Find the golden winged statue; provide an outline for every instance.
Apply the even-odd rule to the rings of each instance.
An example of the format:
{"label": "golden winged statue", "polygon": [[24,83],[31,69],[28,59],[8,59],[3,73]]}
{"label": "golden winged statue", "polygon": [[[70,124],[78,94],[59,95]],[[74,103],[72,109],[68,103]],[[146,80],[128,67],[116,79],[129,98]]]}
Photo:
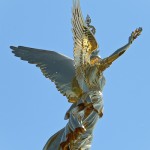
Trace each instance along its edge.
{"label": "golden winged statue", "polygon": [[45,77],[50,79],[51,81],[55,83],[56,87],[63,95],[67,97],[68,101],[72,104],[66,113],[65,117],[68,121],[65,127],[52,136],[47,142],[42,150],[88,150],[90,149],[93,136],[93,130],[95,125],[99,118],[103,117],[103,102],[102,91],[105,84],[105,79],[103,75],[103,71],[107,68],[119,57],[127,50],[132,43],[142,32],[142,28],[139,28],[132,32],[126,45],[117,50],[110,56],[102,59],[99,55],[98,44],[96,40],[94,35],[96,31],[95,27],[91,25],[90,26],[91,20],[88,14],[86,20],[84,20],[80,7],[80,0],[73,0],[72,18],[72,22],[73,28],[72,28],[74,43],[74,60],[68,57],[53,51],[43,50],[31,48],[20,46],[16,47],[12,46],[10,47],[15,56],[19,57],[23,60],[27,61],[32,64],[34,64],[41,69],[42,72]]}

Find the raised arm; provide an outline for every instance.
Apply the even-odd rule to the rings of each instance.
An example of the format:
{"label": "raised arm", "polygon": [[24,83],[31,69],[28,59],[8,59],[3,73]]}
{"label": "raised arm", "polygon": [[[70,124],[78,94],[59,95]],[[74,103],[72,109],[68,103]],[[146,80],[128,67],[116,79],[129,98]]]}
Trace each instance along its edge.
{"label": "raised arm", "polygon": [[102,72],[104,70],[111,65],[113,61],[114,61],[122,55],[130,46],[135,39],[141,34],[142,30],[141,26],[140,28],[136,29],[135,31],[131,33],[131,36],[130,36],[127,44],[117,50],[112,54],[110,56],[103,59],[102,59],[101,63],[105,66],[102,67]]}

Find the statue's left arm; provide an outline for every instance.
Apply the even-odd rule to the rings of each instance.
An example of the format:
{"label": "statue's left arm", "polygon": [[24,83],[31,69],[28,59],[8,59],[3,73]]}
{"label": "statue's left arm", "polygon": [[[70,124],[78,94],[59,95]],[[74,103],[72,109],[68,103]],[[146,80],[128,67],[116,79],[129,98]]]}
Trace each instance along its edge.
{"label": "statue's left arm", "polygon": [[110,67],[108,66],[112,64],[111,63],[121,56],[130,46],[135,39],[141,34],[142,30],[142,28],[139,28],[137,29],[133,32],[132,32],[131,36],[130,36],[127,44],[117,50],[112,54],[108,57],[104,58],[102,61],[103,64],[107,66],[104,67],[104,71],[107,67]]}

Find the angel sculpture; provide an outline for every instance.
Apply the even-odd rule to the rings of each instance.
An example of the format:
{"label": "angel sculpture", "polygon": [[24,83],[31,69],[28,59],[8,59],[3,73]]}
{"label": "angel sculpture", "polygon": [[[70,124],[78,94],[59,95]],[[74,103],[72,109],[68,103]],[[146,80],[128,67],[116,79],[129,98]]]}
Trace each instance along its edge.
{"label": "angel sculpture", "polygon": [[124,46],[117,50],[111,55],[103,59],[98,55],[98,45],[94,35],[96,31],[95,27],[91,25],[90,26],[91,20],[88,15],[85,22],[81,12],[79,0],[73,0],[72,21],[73,28],[74,48],[74,60],[70,58],[55,52],[51,51],[37,49],[20,46],[17,47],[11,46],[12,51],[16,56],[33,64],[40,68],[45,77],[50,79],[51,81],[55,83],[56,87],[63,95],[67,97],[68,101],[72,104],[68,111],[66,112],[65,119],[69,119],[67,125],[51,137],[47,142],[43,149],[44,150],[88,150],[90,149],[93,136],[93,130],[95,125],[99,118],[103,117],[103,104],[102,91],[105,84],[105,79],[103,75],[103,71],[107,68],[119,57],[126,51],[135,39],[139,36],[142,31],[142,28],[139,28],[134,31],[129,38],[128,43]]}

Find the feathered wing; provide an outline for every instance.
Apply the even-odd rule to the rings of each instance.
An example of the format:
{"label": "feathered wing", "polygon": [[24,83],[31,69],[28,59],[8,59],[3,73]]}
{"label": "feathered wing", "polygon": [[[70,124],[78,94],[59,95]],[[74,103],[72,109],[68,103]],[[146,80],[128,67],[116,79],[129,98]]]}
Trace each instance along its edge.
{"label": "feathered wing", "polygon": [[85,72],[84,71],[86,67],[86,65],[90,64],[90,59],[91,53],[97,49],[98,47],[98,45],[95,38],[93,34],[89,28],[84,21],[80,7],[80,1],[78,0],[73,0],[73,9],[72,11],[73,15],[72,20],[73,29],[72,29],[74,41],[74,59],[75,67],[76,77],[79,83],[81,88],[83,89],[83,85],[85,76],[84,77]]}
{"label": "feathered wing", "polygon": [[53,51],[42,50],[38,49],[30,48],[21,46],[17,47],[11,46],[10,48],[14,51],[12,51],[15,55],[15,56],[19,57],[23,60],[28,61],[28,63],[33,64],[34,64],[41,69],[42,72],[45,77],[50,79],[51,81],[55,83],[57,89],[65,96],[71,101],[70,99],[75,99],[78,97],[74,91],[73,92],[72,82],[75,75],[74,63],[73,60],[65,56],[60,54]]}

